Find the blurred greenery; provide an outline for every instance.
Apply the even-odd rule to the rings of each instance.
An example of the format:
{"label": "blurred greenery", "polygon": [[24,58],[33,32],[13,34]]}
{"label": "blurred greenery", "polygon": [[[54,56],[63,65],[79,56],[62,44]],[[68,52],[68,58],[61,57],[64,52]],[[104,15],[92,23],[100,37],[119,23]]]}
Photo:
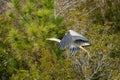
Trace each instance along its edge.
{"label": "blurred greenery", "polygon": [[[120,21],[119,23],[120,17],[120,12],[119,8],[120,1],[118,0],[114,1],[110,0],[105,0],[101,1],[97,0],[88,0],[81,2],[83,0],[79,0],[74,10],[70,10],[67,14],[57,16],[57,18],[55,18],[54,10],[55,8],[54,4],[54,0],[11,0],[9,3],[9,8],[4,14],[0,13],[0,47],[0,80],[119,80],[120,78]],[[93,61],[90,62],[87,58],[86,53],[80,50],[75,57],[67,57],[67,50],[59,50],[58,44],[50,41],[46,41],[46,38],[55,37],[60,39],[64,36],[65,32],[70,29],[74,30],[85,36],[91,41],[92,45],[91,47],[86,48],[90,53],[91,57]],[[82,63],[82,69],[79,64],[76,60]]]}

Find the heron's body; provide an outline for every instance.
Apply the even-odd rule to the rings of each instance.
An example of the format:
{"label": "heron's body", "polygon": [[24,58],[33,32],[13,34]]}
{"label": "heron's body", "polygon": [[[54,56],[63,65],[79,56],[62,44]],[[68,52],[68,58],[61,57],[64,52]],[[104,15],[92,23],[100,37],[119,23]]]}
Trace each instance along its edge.
{"label": "heron's body", "polygon": [[55,41],[60,43],[59,47],[61,48],[59,49],[66,49],[64,48],[69,47],[69,49],[73,54],[77,53],[78,50],[81,49],[87,52],[87,50],[82,47],[85,46],[90,46],[91,44],[89,40],[80,34],[72,30],[69,30],[62,39],[62,40],[55,38],[47,38],[47,40],[50,40]]}
{"label": "heron's body", "polygon": [[90,41],[86,38],[80,34],[72,30],[69,30],[62,39],[60,43],[60,48],[63,49],[64,49],[68,46],[72,45],[73,44],[77,46],[87,46],[91,45]]}
{"label": "heron's body", "polygon": [[[75,55],[80,48],[76,46],[74,44],[70,46],[69,49],[70,53],[72,53],[72,55]],[[56,42],[60,43],[62,41],[60,39],[54,38],[47,38],[46,40],[56,41]]]}

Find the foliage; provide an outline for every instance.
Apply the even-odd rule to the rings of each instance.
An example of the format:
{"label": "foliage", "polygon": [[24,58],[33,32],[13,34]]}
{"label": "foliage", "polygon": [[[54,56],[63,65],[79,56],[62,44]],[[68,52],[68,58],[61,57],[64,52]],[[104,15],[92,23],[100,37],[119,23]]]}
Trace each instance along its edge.
{"label": "foliage", "polygon": [[[4,14],[0,14],[0,71],[0,80],[67,80],[71,79],[78,80],[105,80],[109,79],[113,80],[116,79],[116,80],[120,79],[120,67],[119,69],[120,63],[120,43],[119,39],[120,33],[120,26],[119,22],[120,16],[119,6],[120,0],[113,1],[109,0],[98,1],[100,0],[75,0],[77,1],[75,9],[72,9],[62,16],[58,15],[55,19],[54,9],[58,9],[54,5],[54,0],[11,0],[8,4],[9,8]],[[68,29],[72,29],[80,33],[85,36],[91,41],[92,45],[91,47],[86,48],[90,53],[91,58],[88,58],[87,54],[81,50],[77,54],[76,56],[67,56],[67,50],[62,51],[57,48],[59,44],[50,41],[46,41],[46,38],[55,37],[61,39],[65,33]]]}
{"label": "foliage", "polygon": [[[54,18],[53,11],[54,6],[53,5],[53,0],[46,0],[42,1],[36,0],[27,0],[23,1],[15,0],[11,0],[10,4],[9,2],[10,9],[7,11],[6,12],[6,16],[5,16],[1,14],[0,19],[1,28],[2,28],[0,32],[1,37],[0,38],[1,49],[0,58],[1,61],[0,66],[0,75],[1,79],[21,80],[25,79],[26,80],[40,80],[38,79],[46,80],[56,78],[61,78],[61,77],[67,75],[68,72],[65,72],[63,67],[60,65],[61,63],[66,65],[66,69],[71,69],[70,67],[70,63],[66,61],[62,58],[57,59],[61,53],[58,49],[52,50],[50,49],[51,45],[55,45],[51,42],[46,41],[46,38],[49,37],[57,37],[59,33],[59,38],[61,38],[61,37],[65,31],[65,28],[63,24],[62,23],[62,17]],[[52,46],[52,48],[55,48],[55,46]],[[64,75],[63,75],[63,73],[66,74]]]}
{"label": "foliage", "polygon": [[[118,18],[120,17],[119,15],[118,6],[120,6],[116,4],[120,3],[119,1],[116,2],[108,0],[99,1],[93,0],[94,1],[87,0],[89,1],[79,1],[78,6],[74,9],[68,12],[70,13],[65,15],[69,15],[64,22],[66,25],[68,29],[72,29],[77,31],[86,36],[89,38],[92,44],[92,46],[87,49],[89,50],[91,57],[91,59],[88,59],[88,56],[83,54],[82,50],[79,54],[78,54],[76,59],[72,59],[73,65],[73,69],[74,69],[76,74],[80,76],[76,77],[79,79],[88,80],[98,80],[115,79],[119,79],[119,63],[120,59],[119,50],[120,48],[117,46],[120,46],[119,43],[118,38],[120,31],[118,28],[119,23],[117,23],[119,21]],[[117,24],[116,26],[116,22]]]}

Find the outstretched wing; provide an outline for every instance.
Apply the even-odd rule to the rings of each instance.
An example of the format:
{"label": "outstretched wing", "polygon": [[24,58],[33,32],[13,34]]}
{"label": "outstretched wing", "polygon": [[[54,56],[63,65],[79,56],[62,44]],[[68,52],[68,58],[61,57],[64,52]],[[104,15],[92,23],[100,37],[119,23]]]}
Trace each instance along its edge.
{"label": "outstretched wing", "polygon": [[91,45],[90,41],[82,35],[72,30],[69,30],[70,34],[72,37],[72,39],[74,42],[75,43],[78,45],[83,46],[87,46]]}
{"label": "outstretched wing", "polygon": [[85,38],[80,36],[74,36],[72,37],[75,44],[82,46],[90,46],[91,44],[91,42]]}
{"label": "outstretched wing", "polygon": [[64,49],[72,44],[73,40],[72,41],[72,37],[69,32],[69,30],[62,39],[59,46],[61,48],[59,49]]}
{"label": "outstretched wing", "polygon": [[72,30],[69,30],[65,35],[62,40],[61,39],[60,46],[59,45],[60,49],[64,49],[74,43],[79,46],[87,46],[91,45],[90,41],[82,35]]}

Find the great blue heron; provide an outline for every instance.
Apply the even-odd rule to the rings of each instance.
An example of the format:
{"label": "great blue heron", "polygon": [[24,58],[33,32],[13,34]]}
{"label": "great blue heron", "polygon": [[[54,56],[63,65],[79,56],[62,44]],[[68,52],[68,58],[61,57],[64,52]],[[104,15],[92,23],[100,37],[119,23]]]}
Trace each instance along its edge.
{"label": "great blue heron", "polygon": [[74,56],[78,50],[81,49],[88,53],[89,57],[90,56],[88,52],[84,47],[85,46],[90,46],[91,44],[91,42],[86,38],[80,34],[72,30],[69,30],[62,39],[62,40],[55,38],[47,38],[47,40],[55,41],[60,43],[59,47],[61,48],[59,49],[66,49],[64,48],[69,47],[69,49],[72,53]]}
{"label": "great blue heron", "polygon": [[[70,53],[72,53],[72,55],[75,55],[80,48],[72,44],[71,44],[69,48]],[[62,41],[60,39],[54,38],[48,38],[45,40],[48,40],[55,41],[60,43]],[[60,46],[59,44],[60,49],[62,49]]]}

